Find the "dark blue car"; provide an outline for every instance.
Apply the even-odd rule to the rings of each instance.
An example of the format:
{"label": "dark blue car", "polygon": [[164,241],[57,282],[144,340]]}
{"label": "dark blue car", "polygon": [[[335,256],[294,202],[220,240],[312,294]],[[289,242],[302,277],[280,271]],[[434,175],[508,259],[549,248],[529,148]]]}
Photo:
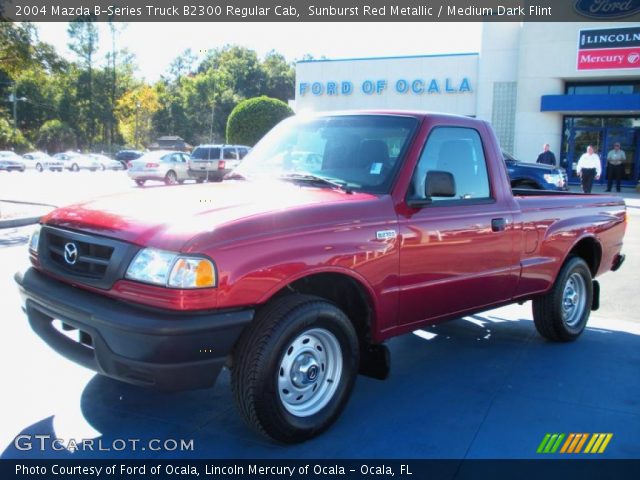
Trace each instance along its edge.
{"label": "dark blue car", "polygon": [[544,164],[520,162],[506,152],[503,152],[503,157],[506,164],[511,183],[512,188],[565,191],[569,191],[567,175],[563,168]]}

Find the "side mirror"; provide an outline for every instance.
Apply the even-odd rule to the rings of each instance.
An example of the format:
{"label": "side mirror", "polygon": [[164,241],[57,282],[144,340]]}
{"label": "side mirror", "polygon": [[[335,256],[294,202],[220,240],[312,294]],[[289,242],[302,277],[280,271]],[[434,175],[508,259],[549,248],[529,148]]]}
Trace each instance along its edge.
{"label": "side mirror", "polygon": [[455,197],[456,188],[455,185],[455,180],[453,176],[450,172],[440,171],[428,171],[426,175],[425,186],[425,196],[429,198],[434,196],[439,197]]}

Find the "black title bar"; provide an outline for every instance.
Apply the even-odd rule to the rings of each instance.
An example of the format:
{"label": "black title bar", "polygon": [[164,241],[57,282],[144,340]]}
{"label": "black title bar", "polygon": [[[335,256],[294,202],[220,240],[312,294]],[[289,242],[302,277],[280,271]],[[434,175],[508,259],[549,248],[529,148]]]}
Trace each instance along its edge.
{"label": "black title bar", "polygon": [[226,1],[206,0],[146,0],[142,1],[122,0],[0,0],[0,14],[5,20],[40,22],[46,21],[65,22],[84,17],[93,21],[214,22],[422,22],[507,21],[511,22],[562,21],[621,21],[630,22],[640,20],[640,0],[436,0],[398,0],[394,1],[380,0],[243,0]]}

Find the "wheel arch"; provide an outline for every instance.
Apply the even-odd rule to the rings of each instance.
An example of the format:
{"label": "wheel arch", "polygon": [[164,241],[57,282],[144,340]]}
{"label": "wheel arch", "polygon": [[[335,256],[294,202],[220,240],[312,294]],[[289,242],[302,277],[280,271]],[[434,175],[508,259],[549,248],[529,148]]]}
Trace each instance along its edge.
{"label": "wheel arch", "polygon": [[266,301],[294,292],[312,295],[325,299],[337,305],[349,318],[357,332],[358,339],[362,346],[371,343],[376,319],[375,298],[372,289],[361,280],[343,272],[333,271],[323,271],[311,273],[289,281],[272,295]]}
{"label": "wheel arch", "polygon": [[602,247],[598,239],[593,236],[584,236],[577,241],[571,248],[562,263],[564,265],[568,259],[574,256],[581,258],[587,263],[593,277],[595,277],[599,269],[602,258]]}

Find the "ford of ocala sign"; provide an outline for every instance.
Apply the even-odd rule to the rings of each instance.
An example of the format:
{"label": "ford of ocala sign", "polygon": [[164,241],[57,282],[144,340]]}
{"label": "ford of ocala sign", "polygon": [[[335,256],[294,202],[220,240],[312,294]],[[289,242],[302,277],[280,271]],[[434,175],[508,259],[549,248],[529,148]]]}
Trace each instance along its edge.
{"label": "ford of ocala sign", "polygon": [[413,94],[417,95],[468,93],[472,92],[470,80],[465,77],[459,80],[447,78],[441,80],[436,78],[424,79],[420,78],[414,79],[400,79],[390,82],[384,79],[366,80],[356,85],[350,81],[334,81],[322,82],[318,81],[306,82],[299,82],[297,91],[299,96],[303,97],[309,94],[316,96],[329,96],[350,95],[355,92],[361,93],[365,95],[381,95],[390,90],[400,94]]}
{"label": "ford of ocala sign", "polygon": [[582,15],[587,17],[601,19],[611,19],[627,17],[640,12],[640,0],[577,0],[574,7],[577,12]]}

